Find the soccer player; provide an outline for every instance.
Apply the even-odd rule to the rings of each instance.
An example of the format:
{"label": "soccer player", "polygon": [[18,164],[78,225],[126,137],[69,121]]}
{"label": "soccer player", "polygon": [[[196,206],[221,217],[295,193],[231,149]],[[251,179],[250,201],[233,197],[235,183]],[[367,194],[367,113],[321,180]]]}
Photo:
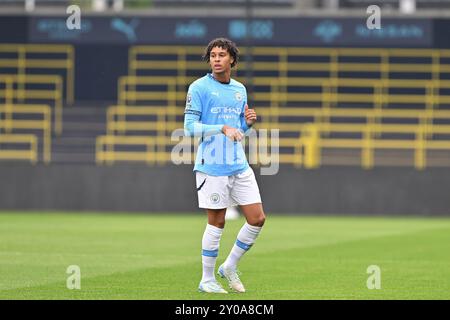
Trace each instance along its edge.
{"label": "soccer player", "polygon": [[226,208],[238,204],[247,221],[240,230],[235,243],[224,263],[218,267],[218,275],[227,280],[230,288],[236,292],[242,293],[246,291],[239,277],[237,266],[242,256],[251,248],[259,234],[265,221],[265,216],[258,187],[253,170],[249,166],[241,140],[257,119],[256,112],[247,106],[247,93],[244,85],[231,78],[231,69],[237,64],[239,51],[233,42],[224,38],[218,38],[211,41],[206,48],[203,58],[210,65],[212,72],[196,80],[189,86],[186,102],[184,126],[187,135],[200,137],[200,142],[197,152],[194,170],[196,177],[196,186],[198,194],[199,207],[206,210],[208,220],[202,239],[202,258],[203,274],[198,288],[200,292],[215,293],[228,293],[216,279],[214,271],[221,237],[225,223]]}

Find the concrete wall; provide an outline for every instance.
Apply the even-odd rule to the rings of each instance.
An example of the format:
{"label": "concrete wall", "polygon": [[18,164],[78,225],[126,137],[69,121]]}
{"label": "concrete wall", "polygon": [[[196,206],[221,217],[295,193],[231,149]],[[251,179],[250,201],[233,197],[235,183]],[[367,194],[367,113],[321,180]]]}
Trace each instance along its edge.
{"label": "concrete wall", "polygon": [[[1,164],[0,169],[0,210],[49,210],[96,211],[177,212],[198,212],[194,177],[191,166],[148,167],[144,165],[117,165],[112,167],[88,165],[42,165],[32,166],[25,164]],[[298,214],[332,214],[439,215],[450,215],[450,169],[428,169],[420,172],[410,168],[378,168],[367,171],[359,168],[341,167],[328,167],[316,170],[303,170],[287,166],[280,168],[279,174],[272,176],[260,176],[258,167],[255,171],[262,195],[265,211],[270,214],[283,213]]]}

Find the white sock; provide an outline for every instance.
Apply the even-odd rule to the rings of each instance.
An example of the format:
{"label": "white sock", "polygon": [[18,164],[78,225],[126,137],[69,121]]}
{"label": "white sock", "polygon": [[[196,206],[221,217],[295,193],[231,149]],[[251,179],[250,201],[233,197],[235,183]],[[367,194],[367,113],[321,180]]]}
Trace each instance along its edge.
{"label": "white sock", "polygon": [[224,268],[231,269],[235,270],[239,261],[244,254],[244,253],[248,251],[255,241],[261,231],[262,227],[253,226],[245,223],[238,234],[236,242],[233,247],[229,255],[224,263]]}
{"label": "white sock", "polygon": [[202,265],[203,267],[202,282],[207,281],[214,280],[215,278],[214,271],[221,237],[223,229],[207,224],[202,240]]}

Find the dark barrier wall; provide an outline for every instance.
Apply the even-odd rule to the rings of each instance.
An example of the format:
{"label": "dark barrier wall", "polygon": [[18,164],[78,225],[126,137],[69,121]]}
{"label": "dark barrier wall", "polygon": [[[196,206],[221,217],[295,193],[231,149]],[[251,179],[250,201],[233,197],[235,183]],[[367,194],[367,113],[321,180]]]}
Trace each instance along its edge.
{"label": "dark barrier wall", "polygon": [[[49,166],[9,165],[5,164],[0,167],[0,210],[12,209],[97,211],[152,212],[198,212],[194,177],[191,166],[176,166],[156,167],[119,165],[115,167],[79,165],[55,165]],[[301,170],[286,166],[280,168],[278,175],[268,176],[260,176],[258,167],[254,169],[258,180],[266,212],[270,214],[284,213],[293,214],[326,214],[445,215],[450,215],[450,169],[428,169],[423,172],[408,168],[377,168],[367,171],[359,168],[337,167],[328,167],[317,170]]]}

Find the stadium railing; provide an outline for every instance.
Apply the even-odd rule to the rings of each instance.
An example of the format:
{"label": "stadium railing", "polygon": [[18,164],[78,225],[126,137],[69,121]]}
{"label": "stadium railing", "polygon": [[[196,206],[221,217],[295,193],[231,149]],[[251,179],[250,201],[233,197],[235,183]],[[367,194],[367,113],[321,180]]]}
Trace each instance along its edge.
{"label": "stadium railing", "polygon": [[[318,92],[290,94],[290,87],[294,89],[295,81],[303,81],[303,87],[298,82],[297,89],[304,89],[316,81],[329,80],[335,84],[326,87],[329,93],[327,104],[334,97],[347,103],[372,103],[383,104],[387,107],[397,104],[410,105],[412,109],[421,107],[410,104],[431,104],[427,97],[431,95],[442,99],[436,99],[433,107],[448,107],[448,88],[440,88],[439,83],[450,79],[450,50],[428,49],[391,49],[369,48],[280,48],[258,47],[252,50],[253,59],[252,66],[254,72],[252,82],[253,92],[252,101],[260,105],[269,105],[273,99],[279,99],[278,103],[303,102],[298,99],[309,99],[311,103],[320,103],[322,98]],[[198,61],[203,48],[197,47],[155,46],[136,46],[129,49],[129,76],[169,77],[177,82],[177,103],[182,104],[185,97],[187,85],[200,75],[205,73],[206,63]],[[339,86],[345,86],[349,89],[359,86],[361,92],[365,88],[358,84],[358,80],[368,83],[372,80],[380,80],[370,95],[375,98],[381,96],[382,100],[371,101],[364,91],[358,94],[358,89],[344,94],[339,92]],[[239,63],[235,79],[244,80],[244,73],[239,71]],[[418,93],[412,95],[406,89],[418,89]],[[130,104],[138,104],[140,101],[130,101]],[[281,94],[271,94],[274,89]],[[342,81],[349,80],[348,86]],[[264,87],[263,82],[272,88]],[[395,90],[407,93],[394,93]],[[432,88],[426,87],[432,82]],[[241,50],[245,54],[246,48]]]}
{"label": "stadium railing", "polygon": [[62,134],[63,123],[62,119],[63,107],[63,99],[62,78],[58,75],[0,75],[0,102],[10,105],[17,103],[27,104],[28,103],[34,103],[37,101],[45,103],[51,103],[54,107],[54,132],[58,135]]}
{"label": "stadium railing", "polygon": [[[434,130],[425,130],[424,137],[428,140],[444,140],[445,125],[437,126],[434,122],[445,121],[445,110],[450,104],[450,66],[450,50],[426,49],[298,48],[269,48],[260,47],[252,49],[254,76],[251,84],[253,88],[252,103],[256,106],[261,119],[257,127],[280,129],[280,162],[298,165],[305,162],[299,149],[304,148],[302,134],[309,135],[304,130],[304,123],[315,123],[319,125],[324,139],[332,137],[333,122],[342,122],[341,126],[351,128],[358,122],[367,131],[367,126],[372,127],[371,138],[380,140],[382,136],[397,133],[382,130],[390,128],[384,124],[408,125],[412,135],[433,125]],[[182,120],[187,87],[191,82],[206,72],[206,63],[199,61],[202,47],[152,46],[136,46],[130,48],[129,61],[129,75],[119,79],[119,102],[122,110],[114,120],[108,119],[109,128],[116,130],[115,134],[124,135],[146,128],[161,128],[155,132],[141,132],[145,134],[159,136],[156,151],[158,159],[169,159],[162,154],[170,142],[163,146],[163,136],[169,134],[168,128],[182,128]],[[165,110],[172,109],[166,114],[158,110],[159,117],[142,122],[125,120],[128,104],[139,108],[152,105]],[[446,148],[445,141],[427,144],[430,149]],[[238,80],[243,80],[243,73],[238,69],[233,76]],[[168,117],[166,125],[158,124],[162,117]],[[366,156],[362,164],[367,167],[371,164]],[[424,159],[423,165],[416,161],[416,167],[420,168],[427,164]],[[383,145],[384,141],[375,141],[376,146]],[[139,118],[139,111],[129,111]],[[315,154],[306,152],[307,158]],[[142,108],[141,113],[150,111]],[[437,139],[438,132],[443,134]],[[241,52],[245,55],[246,47]]]}
{"label": "stadium railing", "polygon": [[[302,160],[298,160],[307,168],[316,168],[320,166],[320,156],[322,148],[335,148],[350,149],[355,148],[361,150],[361,165],[363,168],[370,169],[374,167],[374,151],[377,149],[394,149],[396,150],[409,149],[414,151],[414,165],[416,169],[424,169],[426,166],[426,154],[427,150],[450,150],[450,140],[443,141],[431,140],[426,138],[427,134],[450,134],[450,126],[442,126],[383,124],[368,124],[364,125],[354,124],[333,124],[329,123],[317,124],[312,123],[304,126],[301,141],[304,152],[302,156]],[[322,137],[323,133],[329,134],[330,132],[349,133],[357,133],[362,136],[359,138],[340,138]],[[393,139],[380,139],[375,137],[375,133],[382,134],[410,134],[414,138]]]}
{"label": "stadium railing", "polygon": [[177,103],[180,99],[185,100],[186,96],[186,92],[181,92],[176,90],[177,80],[171,77],[147,77],[123,76],[118,79],[118,104],[122,106],[140,104],[148,105],[153,102],[153,104],[161,105],[161,101],[166,104],[165,108],[172,108],[171,112],[175,111]]}
{"label": "stadium railing", "polygon": [[[0,134],[0,144],[14,145],[17,149],[9,149],[5,150],[0,147],[0,159],[5,160],[29,160],[33,164],[37,163],[38,158],[37,143],[37,139],[36,135],[30,134]],[[23,148],[24,145],[28,147],[27,150]],[[18,145],[23,147],[18,150]]]}
{"label": "stadium railing", "polygon": [[[321,148],[361,148],[365,153],[361,163],[363,167],[369,168],[373,166],[372,153],[373,149],[414,149],[417,155],[415,165],[418,169],[426,167],[426,150],[450,150],[450,141],[445,139],[445,135],[450,134],[450,125],[444,124],[450,122],[450,110],[428,110],[413,112],[406,110],[335,109],[311,108],[289,108],[285,116],[293,118],[299,117],[303,118],[291,123],[276,123],[270,120],[273,110],[269,108],[261,108],[258,112],[261,118],[258,128],[278,129],[285,133],[291,133],[288,137],[281,136],[278,142],[280,148],[286,148],[280,155],[279,162],[297,165],[304,165],[309,168],[317,166],[321,159],[313,155],[320,154]],[[151,136],[155,155],[152,159],[158,162],[164,163],[170,161],[170,150],[177,141],[170,138],[172,130],[183,129],[182,114],[173,114],[173,108],[166,108],[162,106],[113,106],[108,109],[107,124],[107,136],[111,137],[118,136],[121,140],[107,140],[110,142],[98,142],[107,147],[110,152],[108,156],[110,161],[125,160],[126,149],[121,152],[116,160],[112,150],[114,145],[126,146],[130,140],[130,145],[135,145],[135,134],[142,138]],[[320,135],[316,135],[315,140],[307,139],[312,135],[306,128],[316,124]],[[333,137],[334,133],[360,134],[343,139]],[[413,136],[414,143],[410,141],[411,137],[398,138],[394,134],[409,134]],[[339,123],[339,119],[351,119],[351,123]],[[176,116],[180,119],[176,121],[169,121],[168,116]],[[321,141],[314,144],[310,141]],[[139,158],[144,159],[149,162],[149,158]]]}
{"label": "stadium railing", "polygon": [[[267,73],[272,72],[272,77],[296,76],[292,73],[309,71],[326,73],[326,77],[336,78],[349,76],[344,72],[372,72],[367,75],[360,74],[360,78],[365,77],[384,79],[393,78],[408,79],[408,75],[416,73],[422,73],[430,79],[439,79],[442,74],[450,72],[450,65],[448,61],[450,57],[450,50],[434,49],[360,48],[314,48],[256,47],[251,49],[252,59],[252,67],[255,77],[261,76],[261,72]],[[205,73],[206,63],[199,60],[204,48],[193,46],[132,46],[129,51],[129,70],[128,75],[136,76],[141,75],[152,75],[147,72],[155,72],[154,75],[164,75],[156,71],[172,71],[171,76],[184,77],[189,77],[192,71],[199,71],[196,75]],[[240,72],[240,65],[245,64],[245,58],[241,57],[242,62],[237,65],[237,72]],[[248,49],[243,47],[240,51],[244,57]],[[325,75],[317,75],[321,78]],[[241,72],[246,72],[245,68]],[[397,72],[401,74],[392,74]]]}
{"label": "stadium railing", "polygon": [[[110,163],[118,161],[125,161],[128,159],[125,155],[130,153],[130,160],[139,159],[148,163],[168,163],[171,159],[171,153],[172,147],[180,142],[177,138],[172,139],[171,135],[174,130],[183,128],[183,124],[182,119],[183,113],[176,109],[164,106],[141,106],[137,107],[120,105],[109,107],[107,113],[107,131],[105,136],[98,137],[97,142],[97,163]],[[125,149],[121,151],[116,151],[114,146],[134,146],[139,145],[148,147],[139,151]],[[113,138],[118,136],[118,140]],[[139,152],[144,153],[139,156]],[[150,138],[148,141],[144,138]]]}
{"label": "stadium railing", "polygon": [[72,104],[74,100],[74,65],[75,54],[73,46],[69,45],[33,44],[0,44],[0,71],[4,74],[9,74],[21,76],[31,74],[43,74],[47,75],[64,73],[65,96],[67,104]]}
{"label": "stadium railing", "polygon": [[[155,156],[155,138],[148,136],[121,136],[107,135],[105,136],[98,136],[96,142],[96,163],[100,164],[104,163],[108,164],[112,164],[118,161],[144,161],[148,164],[154,163],[156,159]],[[144,147],[145,151],[132,151],[128,150],[124,151],[116,150],[115,147],[120,145],[133,146],[139,145]]]}
{"label": "stadium railing", "polygon": [[[420,156],[422,151],[421,142],[425,143],[425,149],[436,150],[450,150],[450,141],[446,135],[450,133],[450,110],[428,110],[411,112],[410,110],[336,109],[302,108],[287,108],[283,110],[283,116],[296,120],[290,123],[278,123],[271,120],[274,111],[269,108],[261,108],[257,111],[261,119],[258,127],[270,129],[278,129],[285,134],[289,134],[290,138],[284,138],[280,133],[280,147],[290,147],[293,154],[297,154],[299,147],[295,140],[300,138],[301,146],[304,150],[304,155],[293,157],[292,164],[299,165],[303,164],[307,167],[312,168],[318,166],[320,162],[320,151],[324,148],[346,149],[359,147],[364,150],[373,151],[369,147],[374,140],[374,148],[383,149],[405,149],[401,143],[406,141],[407,149],[414,149],[417,153],[415,168],[425,168],[425,155]],[[368,152],[362,159],[361,166],[366,167],[373,167],[373,159]],[[409,143],[404,136],[401,140],[395,134],[405,134],[409,133],[414,136],[415,144]],[[312,132],[305,129],[317,126],[316,139],[308,139]],[[332,136],[337,134],[350,136],[356,133],[360,136],[345,137],[342,141]],[[314,144],[310,141],[321,141]]]}
{"label": "stadium railing", "polygon": [[51,108],[47,105],[29,105],[6,104],[4,105],[0,105],[0,128],[1,136],[6,135],[10,135],[18,133],[17,130],[21,133],[35,133],[37,130],[42,136],[42,158],[45,163],[50,163],[51,159]]}

